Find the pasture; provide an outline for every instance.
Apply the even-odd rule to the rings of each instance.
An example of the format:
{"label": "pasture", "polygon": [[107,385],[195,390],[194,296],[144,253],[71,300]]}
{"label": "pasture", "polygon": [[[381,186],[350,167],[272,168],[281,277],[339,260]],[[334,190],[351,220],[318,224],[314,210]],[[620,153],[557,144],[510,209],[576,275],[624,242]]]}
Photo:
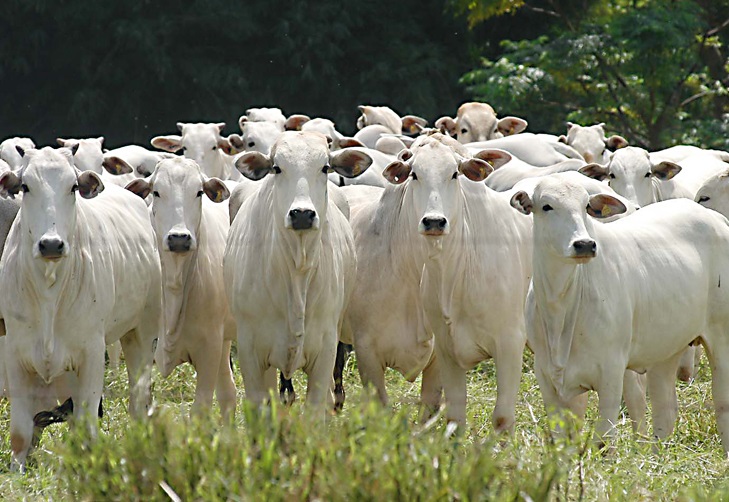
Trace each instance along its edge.
{"label": "pasture", "polygon": [[510,439],[493,436],[490,420],[496,394],[493,363],[484,363],[468,374],[468,430],[447,439],[443,417],[429,424],[417,423],[419,380],[412,385],[390,369],[386,379],[394,405],[385,410],[362,389],[354,357],[350,358],[345,371],[347,398],[343,412],[324,423],[313,421],[301,406],[305,379],[300,372],[294,382],[299,398],[290,410],[277,403],[258,412],[245,404],[237,359],[234,363],[239,402],[233,427],[221,427],[217,407],[210,416],[196,421],[188,418],[194,395],[194,372],[190,365],[181,366],[165,381],[155,372],[153,387],[154,407],[146,422],[132,423],[127,412],[127,386],[125,369],[106,370],[104,408],[98,440],[90,440],[79,427],[73,432],[65,423],[47,429],[25,475],[7,472],[10,461],[8,400],[0,400],[0,496],[3,500],[42,499],[67,500],[196,500],[679,500],[721,499],[729,496],[728,464],[722,451],[710,398],[710,373],[705,358],[695,381],[689,384],[677,382],[680,409],[676,432],[660,445],[633,435],[626,414],[621,414],[615,454],[605,457],[592,446],[593,425],[597,415],[596,396],[592,396],[585,426],[569,438],[553,438],[534,375],[531,354],[525,354],[517,411],[516,434]]}

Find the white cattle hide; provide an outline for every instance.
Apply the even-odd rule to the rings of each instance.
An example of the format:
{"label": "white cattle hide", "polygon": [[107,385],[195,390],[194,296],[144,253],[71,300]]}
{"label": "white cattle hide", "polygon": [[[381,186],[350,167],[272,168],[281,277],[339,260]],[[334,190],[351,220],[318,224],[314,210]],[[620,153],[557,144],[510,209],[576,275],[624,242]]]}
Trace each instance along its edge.
{"label": "white cattle hide", "polygon": [[[544,167],[553,165],[571,158],[582,160],[581,156],[573,149],[567,145],[556,142],[547,141],[543,136],[530,133],[523,133],[515,135],[486,141],[465,144],[472,154],[487,149],[499,149],[504,150],[533,166]],[[566,156],[565,152],[571,154]]]}
{"label": "white cattle hide", "polygon": [[524,119],[509,116],[498,120],[496,113],[492,107],[485,103],[469,102],[461,105],[458,110],[456,120],[449,117],[442,117],[436,121],[435,125],[442,133],[446,133],[455,138],[463,144],[490,140],[512,135],[522,132],[528,125]]}
{"label": "white cattle hide", "polygon": [[562,161],[550,166],[540,167],[529,164],[503,150],[495,149],[485,149],[480,151],[479,158],[489,162],[498,161],[501,166],[490,175],[485,181],[486,185],[496,191],[503,191],[510,190],[514,185],[523,180],[531,178],[536,178],[560,172],[577,171],[586,164],[584,161],[576,159],[570,159]]}
{"label": "white cattle hide", "polygon": [[20,168],[22,164],[22,157],[16,148],[19,147],[24,150],[29,150],[35,148],[35,144],[31,138],[25,137],[14,137],[6,139],[0,143],[0,160],[4,161],[10,166],[10,170],[15,170]]}

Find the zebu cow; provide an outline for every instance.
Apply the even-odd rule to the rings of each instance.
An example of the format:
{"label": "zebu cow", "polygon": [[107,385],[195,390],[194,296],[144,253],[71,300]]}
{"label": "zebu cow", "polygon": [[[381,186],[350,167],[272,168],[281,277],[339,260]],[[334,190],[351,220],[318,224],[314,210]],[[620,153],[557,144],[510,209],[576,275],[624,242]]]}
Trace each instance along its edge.
{"label": "zebu cow", "polygon": [[247,153],[238,158],[236,165],[245,176],[255,180],[263,179],[262,186],[244,201],[232,224],[224,259],[225,278],[230,307],[237,324],[239,357],[247,398],[256,403],[264,401],[276,385],[275,367],[281,369],[286,378],[301,367],[308,375],[307,402],[317,407],[332,399],[332,375],[342,315],[353,286],[356,263],[351,231],[345,217],[327,195],[327,173],[331,169],[345,176],[356,176],[369,166],[371,159],[362,153],[345,149],[334,153],[329,152],[326,138],[318,133],[286,132],[277,141],[269,156],[257,152]]}
{"label": "zebu cow", "polygon": [[228,418],[235,409],[236,392],[229,363],[231,343],[235,335],[235,324],[229,313],[224,288],[222,260],[229,228],[227,204],[218,204],[228,198],[229,192],[221,180],[204,176],[196,163],[189,159],[177,158],[160,161],[150,179],[138,179],[131,182],[126,188],[144,199],[152,193],[151,216],[161,260],[165,309],[165,333],[158,341],[155,359],[162,375],[166,378],[178,364],[189,361],[196,369],[197,382],[193,412],[211,409],[215,389],[223,416]]}
{"label": "zebu cow", "polygon": [[[20,208],[20,202],[16,199],[0,199],[0,258],[2,257],[4,246],[11,227]],[[4,327],[0,327],[0,397],[7,397],[7,386],[5,370],[5,332]]]}
{"label": "zebu cow", "polygon": [[624,205],[614,198],[603,194],[592,196],[581,186],[555,175],[542,179],[531,198],[522,191],[512,196],[512,205],[522,213],[534,215],[534,267],[533,290],[527,301],[528,341],[535,354],[535,370],[547,409],[580,408],[580,395],[589,390],[596,390],[599,398],[600,419],[595,431],[600,443],[613,436],[618,418],[623,377],[626,368],[641,372],[648,371],[648,386],[653,405],[654,435],[661,439],[672,432],[677,414],[677,402],[674,381],[679,358],[685,347],[697,339],[704,345],[712,368],[713,396],[718,425],[725,451],[729,445],[729,363],[729,289],[721,287],[721,277],[729,275],[729,221],[721,215],[704,209],[689,201],[679,199],[650,205],[630,216],[608,224],[597,222],[587,216],[601,218],[624,211]]}
{"label": "zebu cow", "polygon": [[628,145],[627,140],[621,136],[616,135],[606,138],[604,128],[605,124],[601,123],[589,126],[582,126],[571,122],[567,122],[567,135],[559,136],[558,141],[570,146],[576,150],[587,163],[592,163],[607,164],[613,151]]}
{"label": "zebu cow", "polygon": [[23,192],[21,209],[12,227],[0,265],[0,311],[6,325],[6,361],[11,409],[10,438],[14,464],[23,469],[34,433],[34,414],[55,406],[57,398],[72,397],[75,416],[90,415],[89,426],[95,433],[96,423],[93,418],[99,406],[103,385],[105,345],[120,339],[125,353],[131,390],[130,411],[134,417],[143,415],[149,402],[153,340],[159,336],[162,313],[160,266],[154,235],[145,204],[129,192],[114,186],[104,187],[98,174],[91,171],[80,172],[73,166],[73,150],[45,148],[26,152],[21,171],[0,174],[0,192],[4,197]]}
{"label": "zebu cow", "polygon": [[19,169],[22,163],[22,158],[17,149],[19,147],[24,150],[29,150],[35,148],[35,144],[31,138],[25,137],[14,137],[3,140],[0,144],[0,159],[8,164],[11,170]]}
{"label": "zebu cow", "polygon": [[440,117],[434,125],[443,133],[455,137],[461,144],[490,140],[519,133],[526,129],[528,123],[523,119],[511,116],[498,119],[495,111],[489,104],[477,102],[469,102],[461,105],[458,110],[456,119],[449,117]]}
{"label": "zebu cow", "polygon": [[150,141],[153,147],[172,153],[182,151],[184,156],[195,161],[206,176],[218,178],[222,180],[240,180],[240,175],[233,165],[232,149],[229,140],[221,135],[226,123],[186,123],[178,122],[177,127],[181,134],[177,135],[157,136]]}
{"label": "zebu cow", "polygon": [[[521,360],[526,338],[523,316],[523,305],[531,271],[530,221],[518,215],[511,217],[507,199],[480,183],[494,168],[480,158],[471,158],[466,147],[438,133],[417,138],[412,149],[400,153],[400,160],[389,165],[384,174],[391,183],[399,185],[386,188],[380,200],[355,213],[353,220],[361,269],[348,313],[349,325],[353,331],[359,366],[364,383],[374,383],[382,400],[386,399],[382,372],[385,366],[394,366],[411,379],[424,369],[422,397],[425,406],[437,405],[440,394],[437,369],[430,368],[432,341],[430,328],[435,335],[435,357],[446,398],[449,420],[462,424],[466,421],[466,370],[490,356],[496,359],[498,394],[493,420],[496,430],[511,430],[514,425],[514,411],[521,373]],[[384,308],[364,308],[363,301],[372,302],[379,294]]]}

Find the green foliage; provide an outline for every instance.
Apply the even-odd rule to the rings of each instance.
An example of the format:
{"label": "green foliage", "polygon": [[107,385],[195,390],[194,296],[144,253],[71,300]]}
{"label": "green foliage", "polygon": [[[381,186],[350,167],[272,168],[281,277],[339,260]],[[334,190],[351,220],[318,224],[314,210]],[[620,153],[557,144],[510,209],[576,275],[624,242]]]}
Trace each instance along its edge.
{"label": "green foliage", "polygon": [[[701,146],[720,148],[726,146],[726,140],[713,134],[722,128],[723,116],[729,109],[724,103],[729,82],[726,71],[710,73],[706,57],[707,51],[723,51],[726,43],[711,24],[713,20],[698,2],[626,1],[604,1],[582,2],[585,9],[580,12],[568,1],[550,2],[549,28],[544,35],[518,42],[503,41],[495,56],[484,59],[481,66],[464,75],[462,81],[476,98],[490,103],[503,113],[523,115],[530,120],[530,128],[551,131],[563,131],[565,120],[586,124],[604,122],[628,138],[631,143],[655,150],[685,140]],[[535,10],[538,2],[530,2],[522,8]],[[518,18],[498,18],[502,21],[517,24]],[[487,1],[474,3],[481,5],[493,5]]]}
{"label": "green foliage", "polygon": [[[442,418],[427,424],[416,424],[418,384],[409,384],[392,371],[386,375],[394,409],[384,410],[360,387],[354,360],[345,371],[348,400],[343,415],[320,420],[310,416],[299,402],[289,410],[277,404],[258,410],[244,403],[239,371],[235,371],[239,392],[239,408],[234,425],[220,426],[217,413],[194,420],[187,418],[194,393],[194,371],[186,364],[165,380],[154,375],[155,408],[148,421],[131,422],[126,410],[126,371],[108,370],[104,414],[98,439],[90,440],[83,427],[55,426],[46,432],[25,476],[9,473],[8,402],[0,399],[0,497],[4,499],[141,500],[169,500],[172,492],[184,500],[432,500],[599,499],[622,500],[680,498],[687,500],[728,497],[727,466],[717,433],[711,401],[708,365],[702,366],[695,383],[678,385],[680,409],[676,433],[659,445],[633,436],[627,417],[621,417],[614,455],[605,457],[591,445],[592,426],[597,418],[596,400],[592,398],[585,426],[578,432],[566,421],[546,419],[531,365],[531,356],[525,357],[515,433],[511,439],[493,435],[490,423],[496,392],[493,363],[489,362],[469,373],[468,429],[452,437],[446,437]],[[548,431],[559,425],[568,432],[558,438]],[[303,377],[297,376],[295,387],[303,389]]]}
{"label": "green foliage", "polygon": [[152,136],[174,131],[176,121],[226,121],[232,133],[239,115],[252,106],[280,106],[286,114],[301,113],[332,118],[344,133],[352,133],[359,104],[388,104],[402,114],[415,113],[430,118],[455,109],[462,99],[457,79],[473,62],[468,55],[466,22],[443,15],[443,1],[433,0],[388,3],[326,0],[318,2],[197,0],[183,4],[167,0],[140,2],[67,0],[61,3],[45,0],[9,0],[4,2],[0,28],[0,137],[29,134],[41,143],[53,141],[56,136],[106,136],[112,146],[126,141],[146,144]]}

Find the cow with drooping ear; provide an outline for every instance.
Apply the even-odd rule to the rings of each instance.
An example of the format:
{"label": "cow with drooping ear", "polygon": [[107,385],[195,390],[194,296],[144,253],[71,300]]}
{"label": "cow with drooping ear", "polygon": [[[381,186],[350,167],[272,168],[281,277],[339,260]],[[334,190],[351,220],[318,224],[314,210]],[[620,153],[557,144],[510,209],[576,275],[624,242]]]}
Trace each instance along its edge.
{"label": "cow with drooping ear", "polygon": [[235,410],[235,388],[229,363],[231,343],[235,336],[235,325],[229,311],[224,288],[222,260],[229,228],[227,201],[230,192],[220,179],[206,177],[194,161],[180,157],[159,162],[150,178],[133,180],[126,188],[144,199],[151,195],[151,215],[162,267],[165,308],[165,321],[164,332],[157,344],[155,359],[163,376],[168,376],[176,366],[188,361],[195,367],[197,383],[192,411],[196,413],[209,411],[216,391],[223,416],[228,420]]}
{"label": "cow with drooping ear", "polygon": [[246,153],[237,159],[236,166],[244,176],[261,184],[260,188],[244,200],[232,224],[224,259],[225,277],[231,310],[236,320],[238,332],[238,350],[247,398],[255,403],[262,403],[276,387],[276,367],[289,379],[296,369],[303,369],[308,375],[307,403],[320,407],[327,403],[333,405],[332,376],[343,311],[352,290],[356,265],[351,229],[345,217],[329,196],[327,175],[331,170],[347,177],[359,175],[369,167],[371,159],[361,152],[345,150],[330,152],[326,136],[316,133],[288,131],[281,134],[268,155],[257,152]]}
{"label": "cow with drooping ear", "polygon": [[141,200],[118,186],[105,186],[98,174],[92,171],[80,172],[74,165],[74,152],[67,148],[45,149],[25,151],[20,171],[0,174],[0,191],[4,196],[23,192],[21,209],[11,229],[0,265],[0,311],[6,327],[6,367],[11,407],[10,437],[14,465],[23,469],[33,436],[35,415],[71,397],[74,414],[95,431],[103,384],[105,345],[120,340],[125,354],[131,393],[130,410],[133,416],[143,416],[150,401],[150,377],[153,341],[159,337],[162,314],[161,272],[154,236],[146,206]]}
{"label": "cow with drooping ear", "polygon": [[582,126],[571,122],[567,122],[567,135],[559,136],[558,141],[567,144],[576,150],[584,159],[588,163],[607,164],[613,152],[621,148],[628,146],[627,140],[620,135],[614,135],[609,138],[605,136],[604,123],[601,123],[590,126]]}

